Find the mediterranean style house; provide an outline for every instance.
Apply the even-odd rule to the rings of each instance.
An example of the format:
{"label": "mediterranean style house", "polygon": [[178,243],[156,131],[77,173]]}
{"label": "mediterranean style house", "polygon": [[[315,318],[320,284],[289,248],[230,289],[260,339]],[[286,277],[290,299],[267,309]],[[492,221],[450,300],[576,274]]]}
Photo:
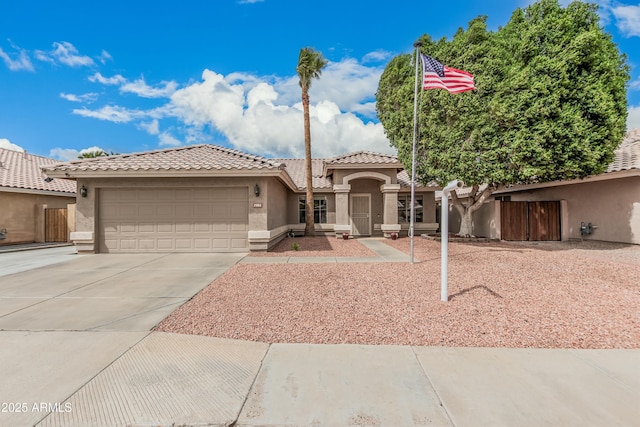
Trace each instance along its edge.
{"label": "mediterranean style house", "polygon": [[59,163],[55,160],[30,154],[26,152],[0,148],[0,246],[24,243],[43,242],[68,242],[69,232],[73,230],[73,207],[75,203],[76,182],[65,179],[47,179],[40,168]]}
{"label": "mediterranean style house", "polygon": [[[67,162],[44,167],[43,172],[51,178],[77,180],[76,229],[70,236],[80,252],[96,253],[161,252],[239,252],[267,250],[288,235],[302,233],[304,229],[305,207],[305,184],[304,159],[269,159],[209,144]],[[344,232],[352,236],[388,236],[392,233],[407,233],[410,210],[410,178],[397,158],[389,155],[362,151],[333,158],[313,160],[314,217],[317,232],[342,237]],[[439,226],[435,221],[435,186],[416,186],[415,211],[415,233],[432,232]]]}

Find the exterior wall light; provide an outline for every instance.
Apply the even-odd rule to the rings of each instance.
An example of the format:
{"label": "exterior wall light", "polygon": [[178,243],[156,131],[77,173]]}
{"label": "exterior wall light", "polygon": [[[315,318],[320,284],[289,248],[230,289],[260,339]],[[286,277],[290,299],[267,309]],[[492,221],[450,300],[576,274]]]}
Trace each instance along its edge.
{"label": "exterior wall light", "polygon": [[80,189],[80,193],[81,197],[86,198],[88,194],[88,190],[83,184],[82,187]]}
{"label": "exterior wall light", "polygon": [[260,195],[260,188],[258,184],[257,183],[254,187],[254,193],[256,197],[259,197]]}

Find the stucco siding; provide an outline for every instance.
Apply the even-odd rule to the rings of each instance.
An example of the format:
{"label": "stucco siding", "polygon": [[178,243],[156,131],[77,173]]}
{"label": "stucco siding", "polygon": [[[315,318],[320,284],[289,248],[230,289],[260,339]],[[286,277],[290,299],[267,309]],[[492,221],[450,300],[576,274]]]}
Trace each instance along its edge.
{"label": "stucco siding", "polygon": [[[640,244],[640,177],[623,178],[581,183],[510,193],[511,201],[537,201],[566,200],[568,223],[563,225],[569,238],[580,239]],[[597,227],[591,235],[581,236],[580,227],[582,222],[591,223]]]}
{"label": "stucco siding", "polygon": [[270,178],[267,182],[267,229],[273,229],[287,224],[287,195],[288,191],[281,182],[274,178]]}
{"label": "stucco siding", "polygon": [[75,197],[71,197],[53,196],[0,191],[0,229],[6,229],[7,231],[5,240],[0,240],[0,245],[35,242],[37,235],[44,236],[44,220],[43,215],[37,215],[38,206],[46,205],[49,208],[67,208],[67,205],[75,202]]}

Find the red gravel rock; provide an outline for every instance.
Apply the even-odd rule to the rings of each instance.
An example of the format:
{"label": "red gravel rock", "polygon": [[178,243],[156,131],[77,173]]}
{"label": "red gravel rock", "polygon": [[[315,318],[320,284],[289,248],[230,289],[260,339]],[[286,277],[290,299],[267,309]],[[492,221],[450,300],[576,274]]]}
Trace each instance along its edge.
{"label": "red gravel rock", "polygon": [[[318,236],[314,237],[302,237],[286,238],[281,241],[268,252],[253,252],[249,256],[267,257],[272,256],[307,257],[373,257],[377,255],[363,245],[356,239],[351,239],[345,240],[336,238],[332,236]],[[291,248],[294,242],[298,244],[299,248],[296,252]]]}
{"label": "red gravel rock", "polygon": [[[390,344],[434,346],[574,348],[640,348],[640,263],[630,262],[640,251],[630,250],[630,255],[619,262],[610,251],[607,256],[597,256],[593,250],[588,257],[578,249],[540,249],[533,246],[492,243],[473,244],[449,243],[449,302],[440,302],[440,243],[415,238],[415,254],[420,263],[285,264],[237,264],[162,322],[157,330],[264,342]],[[405,238],[387,243],[408,253],[409,240]]]}

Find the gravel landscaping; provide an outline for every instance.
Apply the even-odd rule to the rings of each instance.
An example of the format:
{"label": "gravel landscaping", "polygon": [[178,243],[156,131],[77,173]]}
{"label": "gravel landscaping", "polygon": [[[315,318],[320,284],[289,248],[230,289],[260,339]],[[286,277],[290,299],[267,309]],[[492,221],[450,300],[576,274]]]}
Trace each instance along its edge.
{"label": "gravel landscaping", "polygon": [[[284,256],[295,257],[374,257],[376,254],[364,246],[356,239],[350,239],[346,240],[338,239],[332,236],[318,236],[316,237],[301,237],[285,238],[281,241],[268,252],[253,252],[248,256],[263,257],[280,257]],[[297,250],[291,249],[295,242],[298,246]]]}
{"label": "gravel landscaping", "polygon": [[[481,347],[589,348],[640,348],[640,246],[590,244],[567,244],[449,243],[449,302],[440,302],[440,243],[416,237],[414,253],[419,263],[276,264],[237,264],[162,322],[157,330],[264,342],[384,344]],[[402,238],[386,243],[408,253],[410,239]],[[358,242],[329,239],[330,243],[350,244]]]}

